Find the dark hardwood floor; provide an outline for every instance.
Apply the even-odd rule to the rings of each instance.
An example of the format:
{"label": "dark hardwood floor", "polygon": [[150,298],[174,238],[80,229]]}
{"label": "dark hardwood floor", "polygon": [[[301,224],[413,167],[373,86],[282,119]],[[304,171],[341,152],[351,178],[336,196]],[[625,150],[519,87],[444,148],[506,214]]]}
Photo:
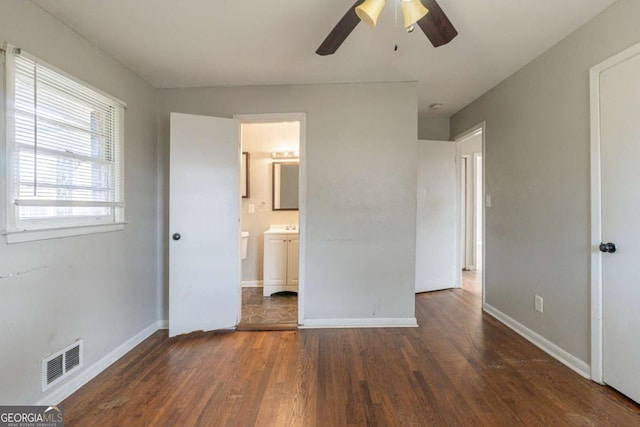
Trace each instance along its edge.
{"label": "dark hardwood floor", "polygon": [[614,391],[584,379],[481,311],[479,289],[468,272],[464,289],[416,295],[416,313],[420,328],[309,330],[274,332],[231,332],[197,333],[169,340],[166,331],[159,331],[63,402],[67,426],[387,426],[640,426],[640,407]]}

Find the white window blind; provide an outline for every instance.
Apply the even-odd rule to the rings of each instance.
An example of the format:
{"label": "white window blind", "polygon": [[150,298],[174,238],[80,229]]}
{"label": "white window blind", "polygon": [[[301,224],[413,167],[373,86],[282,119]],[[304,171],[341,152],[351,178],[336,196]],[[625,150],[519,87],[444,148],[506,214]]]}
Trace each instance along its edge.
{"label": "white window blind", "polygon": [[117,101],[17,51],[13,55],[13,96],[12,127],[13,139],[11,147],[12,161],[9,169],[16,222],[34,220],[76,220],[73,224],[82,224],[82,219],[104,222],[115,222],[121,219],[124,202],[121,129],[124,106]]}

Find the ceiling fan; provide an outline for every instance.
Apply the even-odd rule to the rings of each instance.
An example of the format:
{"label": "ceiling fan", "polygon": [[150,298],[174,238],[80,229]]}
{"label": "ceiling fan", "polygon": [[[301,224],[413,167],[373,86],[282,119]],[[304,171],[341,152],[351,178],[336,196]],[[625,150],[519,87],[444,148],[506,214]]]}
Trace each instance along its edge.
{"label": "ceiling fan", "polygon": [[[448,43],[457,36],[458,32],[435,0],[400,0],[403,16],[403,24],[409,33],[417,23],[435,48]],[[324,56],[334,54],[349,35],[362,20],[370,26],[375,27],[377,19],[385,4],[385,0],[358,0],[354,4],[341,19],[316,51],[318,55]]]}

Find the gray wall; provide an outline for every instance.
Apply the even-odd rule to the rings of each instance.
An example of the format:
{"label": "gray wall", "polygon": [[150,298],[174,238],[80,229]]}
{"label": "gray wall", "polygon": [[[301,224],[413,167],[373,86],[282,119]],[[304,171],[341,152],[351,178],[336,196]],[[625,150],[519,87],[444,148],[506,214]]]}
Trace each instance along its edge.
{"label": "gray wall", "polygon": [[157,209],[156,186],[155,89],[150,86],[29,1],[3,0],[0,4],[0,39],[18,46],[57,67],[127,102],[125,129],[126,195],[126,217],[130,223],[124,231],[8,245],[0,238],[0,404],[34,403],[41,398],[40,359],[70,344],[77,338],[84,338],[85,366],[89,366],[158,319]]}
{"label": "gray wall", "polygon": [[482,135],[479,134],[472,137],[464,140],[459,143],[460,147],[460,154],[465,154],[482,153]]}
{"label": "gray wall", "polygon": [[421,140],[449,140],[450,134],[450,120],[446,117],[437,117],[421,116],[418,120],[418,138]]}
{"label": "gray wall", "polygon": [[[237,114],[287,112],[305,112],[307,116],[307,245],[305,319],[361,318],[405,318],[414,316],[414,279],[416,198],[417,100],[416,83],[386,83],[382,84],[363,84],[214,88],[161,90],[158,99],[160,135],[160,147],[163,151],[164,170],[168,169],[168,140],[169,112],[176,112],[227,117]],[[166,180],[164,186],[164,210],[168,213]],[[163,235],[166,243],[168,233],[166,226]],[[165,283],[165,314],[167,306]]]}
{"label": "gray wall", "polygon": [[[636,0],[621,0],[564,40],[454,116],[451,121],[451,134],[455,135],[486,119],[486,194],[491,195],[493,206],[486,211],[486,302],[515,319],[585,362],[590,362],[589,232],[589,91],[588,72],[590,67],[640,41],[640,2]],[[534,311],[534,293],[544,297],[544,315]]]}

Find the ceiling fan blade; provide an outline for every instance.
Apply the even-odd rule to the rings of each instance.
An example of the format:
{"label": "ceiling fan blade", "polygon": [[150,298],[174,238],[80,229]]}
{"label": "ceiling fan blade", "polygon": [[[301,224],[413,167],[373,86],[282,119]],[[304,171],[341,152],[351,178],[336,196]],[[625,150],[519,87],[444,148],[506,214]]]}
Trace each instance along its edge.
{"label": "ceiling fan blade", "polygon": [[334,54],[344,41],[360,22],[360,20],[356,14],[354,9],[364,0],[357,0],[354,4],[347,12],[337,24],[322,43],[316,52],[319,55],[324,56]]}
{"label": "ceiling fan blade", "polygon": [[429,9],[429,13],[417,22],[418,24],[430,41],[435,48],[448,43],[459,34],[444,12],[435,0],[421,0],[424,5]]}

